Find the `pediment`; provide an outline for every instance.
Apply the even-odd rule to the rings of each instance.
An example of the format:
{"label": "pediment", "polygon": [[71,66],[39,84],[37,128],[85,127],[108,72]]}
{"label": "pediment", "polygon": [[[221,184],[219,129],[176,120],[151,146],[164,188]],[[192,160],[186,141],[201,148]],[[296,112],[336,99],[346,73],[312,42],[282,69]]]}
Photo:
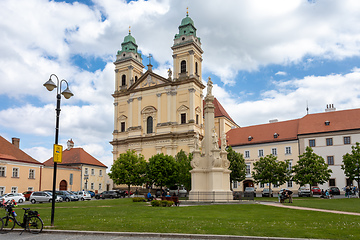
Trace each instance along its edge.
{"label": "pediment", "polygon": [[186,111],[190,108],[186,107],[188,106],[182,105],[176,110],[180,112],[181,111]]}
{"label": "pediment", "polygon": [[145,89],[151,87],[155,87],[159,85],[163,86],[164,84],[168,84],[172,82],[171,80],[164,78],[150,71],[148,71],[140,77],[137,82],[132,85],[128,90],[128,91],[141,89]]}

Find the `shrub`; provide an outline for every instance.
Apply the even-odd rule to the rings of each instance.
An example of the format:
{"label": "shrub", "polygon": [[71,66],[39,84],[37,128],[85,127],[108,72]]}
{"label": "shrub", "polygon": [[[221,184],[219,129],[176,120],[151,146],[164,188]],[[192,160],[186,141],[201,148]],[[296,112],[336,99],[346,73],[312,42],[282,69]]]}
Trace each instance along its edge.
{"label": "shrub", "polygon": [[134,202],[144,202],[145,200],[145,198],[139,197],[135,197],[131,200]]}
{"label": "shrub", "polygon": [[153,200],[152,202],[151,200],[151,205],[154,207],[170,207],[174,205],[174,202],[173,201],[161,200]]}
{"label": "shrub", "polygon": [[152,202],[151,200],[151,205],[154,207],[160,207],[161,205],[161,200],[153,200]]}

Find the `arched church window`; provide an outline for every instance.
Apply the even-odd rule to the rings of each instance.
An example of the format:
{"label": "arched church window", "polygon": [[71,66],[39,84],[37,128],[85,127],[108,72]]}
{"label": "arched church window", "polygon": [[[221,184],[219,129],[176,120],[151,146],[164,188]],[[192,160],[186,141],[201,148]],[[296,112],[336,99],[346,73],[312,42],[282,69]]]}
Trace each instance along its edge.
{"label": "arched church window", "polygon": [[147,119],[147,134],[154,132],[153,131],[153,119],[150,115]]}
{"label": "arched church window", "polygon": [[122,84],[120,85],[125,86],[126,84],[126,75],[122,75]]}
{"label": "arched church window", "polygon": [[199,63],[195,62],[195,74],[198,74],[198,64]]}
{"label": "arched church window", "polygon": [[135,76],[135,82],[137,82],[138,78],[139,77]]}
{"label": "arched church window", "polygon": [[185,73],[186,71],[186,61],[184,60],[182,61],[181,62],[181,73]]}

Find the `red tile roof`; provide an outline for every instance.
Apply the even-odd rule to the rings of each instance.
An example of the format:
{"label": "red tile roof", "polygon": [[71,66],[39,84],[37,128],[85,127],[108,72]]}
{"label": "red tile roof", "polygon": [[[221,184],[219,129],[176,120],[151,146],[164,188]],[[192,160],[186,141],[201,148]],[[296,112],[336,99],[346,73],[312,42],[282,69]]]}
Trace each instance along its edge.
{"label": "red tile roof", "polygon": [[[296,140],[297,138],[298,123],[298,119],[294,120],[279,122],[251,126],[232,129],[227,132],[228,145],[233,146],[253,144],[261,143],[274,142],[279,142],[283,141]],[[278,134],[277,138],[273,138],[275,133]],[[249,137],[252,137],[251,141],[248,140]]]}
{"label": "red tile roof", "polygon": [[1,136],[0,137],[0,159],[5,160],[15,161],[20,162],[36,164],[43,164],[41,163],[30,156],[14,145]]}
{"label": "red tile roof", "polygon": [[[360,109],[352,109],[350,110],[336,111],[312,114],[308,114],[302,118],[293,120],[265,124],[239,128],[231,129],[227,134],[228,145],[232,146],[236,146],[272,142],[294,140],[298,139],[298,136],[307,134],[331,132],[351,130],[360,130]],[[279,134],[278,138],[274,138],[275,133]],[[253,137],[251,141],[248,140],[249,136]],[[329,125],[324,124],[328,120]]]}
{"label": "red tile roof", "polygon": [[[58,164],[59,165],[76,165],[85,164],[103,167],[108,167],[102,163],[98,160],[85,151],[84,149],[80,148],[72,148],[69,150],[64,150],[62,156],[62,163]],[[53,159],[54,158],[50,158],[50,159],[43,163],[47,166],[52,165]]]}
{"label": "red tile roof", "polygon": [[[218,117],[225,117],[227,118],[235,124],[236,124],[235,122],[226,111],[224,108],[216,98],[215,97],[213,103],[215,107],[214,112],[215,118]],[[203,105],[205,108],[205,102],[203,99]]]}

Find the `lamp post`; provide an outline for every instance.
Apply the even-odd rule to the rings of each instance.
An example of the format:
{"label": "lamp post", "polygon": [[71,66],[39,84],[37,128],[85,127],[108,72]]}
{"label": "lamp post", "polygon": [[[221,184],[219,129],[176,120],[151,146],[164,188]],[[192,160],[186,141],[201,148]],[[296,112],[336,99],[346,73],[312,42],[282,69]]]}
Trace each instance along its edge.
{"label": "lamp post", "polygon": [[88,187],[88,178],[90,178],[86,175],[84,176],[85,184],[85,191],[87,191]]}
{"label": "lamp post", "polygon": [[358,196],[360,199],[360,187],[359,189],[360,185],[359,186],[360,178],[360,170],[358,161],[355,165],[357,168],[357,183],[358,187],[357,185],[358,191]]}
{"label": "lamp post", "polygon": [[[55,140],[55,145],[58,145],[59,125],[59,119],[61,108],[60,110],[61,94],[67,99],[68,99],[73,96],[73,94],[70,90],[67,81],[63,79],[63,80],[59,81],[59,79],[55,74],[51,74],[48,81],[47,82],[43,84],[47,89],[47,90],[51,91],[55,88],[57,88],[57,96],[56,94],[57,99],[56,116]],[[57,162],[54,161],[53,183],[52,196],[52,200],[51,221],[51,226],[54,226],[54,222],[55,202],[56,178],[57,168]],[[61,84],[64,82],[67,86],[65,90],[61,92]],[[52,81],[52,77],[55,77],[57,81],[57,85]]]}

